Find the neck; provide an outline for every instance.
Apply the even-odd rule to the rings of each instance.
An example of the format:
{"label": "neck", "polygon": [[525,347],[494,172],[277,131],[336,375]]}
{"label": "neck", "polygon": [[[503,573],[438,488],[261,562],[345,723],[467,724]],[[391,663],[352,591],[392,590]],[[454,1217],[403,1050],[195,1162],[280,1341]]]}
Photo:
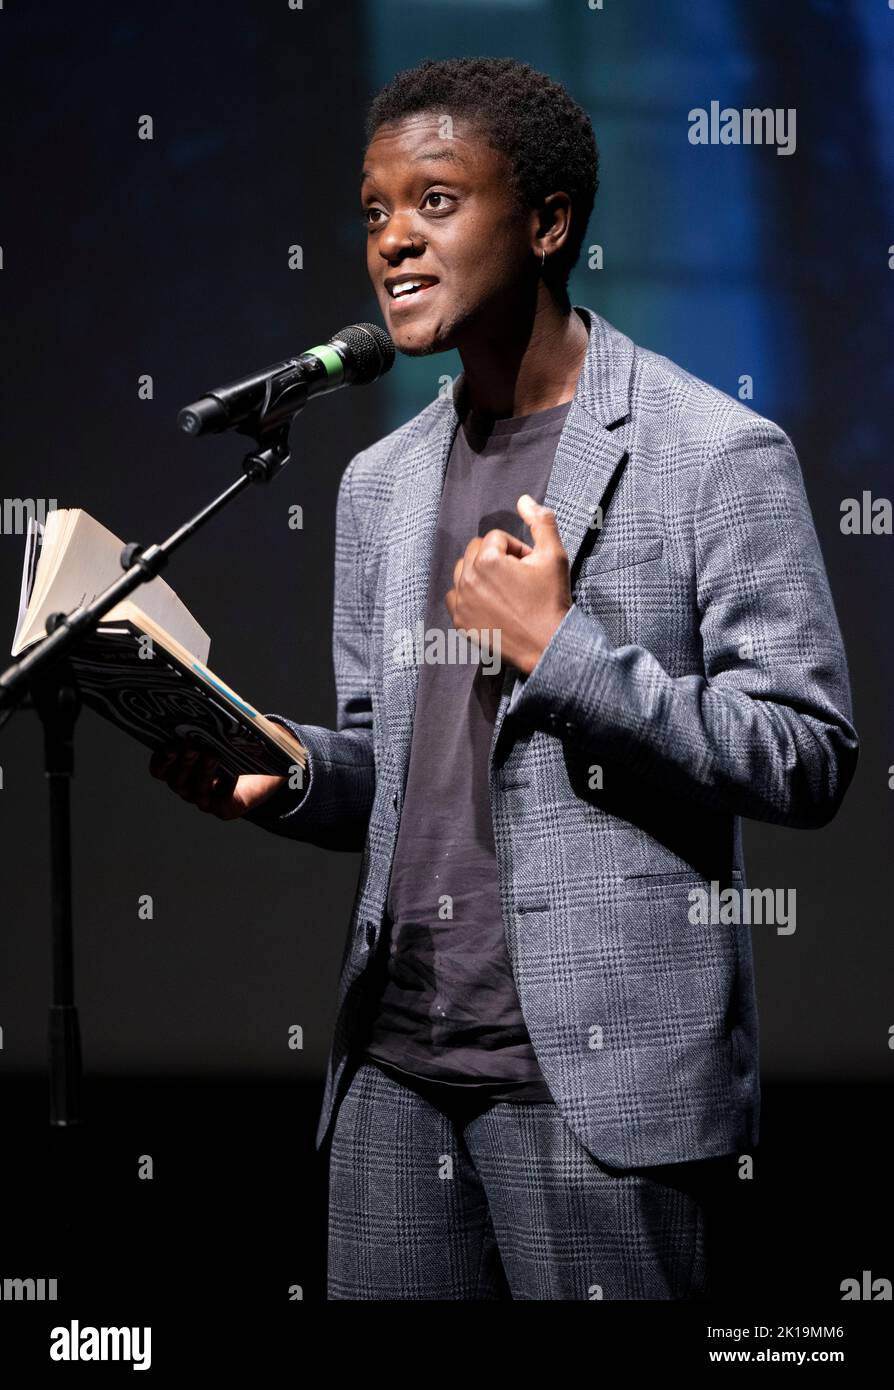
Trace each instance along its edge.
{"label": "neck", "polygon": [[465,398],[472,411],[498,418],[526,415],[572,401],[588,343],[588,331],[581,317],[569,307],[560,306],[542,283],[534,306],[522,306],[513,316],[500,312],[498,324],[483,331],[474,343],[462,345],[459,349],[464,371]]}

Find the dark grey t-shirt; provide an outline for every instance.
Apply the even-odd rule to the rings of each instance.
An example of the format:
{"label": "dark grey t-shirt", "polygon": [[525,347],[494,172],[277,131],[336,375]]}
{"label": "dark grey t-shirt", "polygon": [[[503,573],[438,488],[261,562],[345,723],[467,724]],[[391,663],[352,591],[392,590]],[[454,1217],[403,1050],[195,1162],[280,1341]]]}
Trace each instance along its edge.
{"label": "dark grey t-shirt", "polygon": [[[481,660],[420,664],[408,777],[387,902],[388,929],[381,940],[367,1054],[403,1079],[422,1078],[447,1094],[459,1087],[493,1099],[551,1100],[525,1027],[506,946],[492,824],[488,774],[489,756],[505,667],[494,669],[493,656],[483,651]],[[469,414],[457,431],[448,461],[432,555],[425,627],[448,632],[452,626],[445,602],[455,566],[470,538],[497,527],[531,543],[531,535],[515,508],[522,492],[542,503],[570,402],[526,416],[495,420]]]}

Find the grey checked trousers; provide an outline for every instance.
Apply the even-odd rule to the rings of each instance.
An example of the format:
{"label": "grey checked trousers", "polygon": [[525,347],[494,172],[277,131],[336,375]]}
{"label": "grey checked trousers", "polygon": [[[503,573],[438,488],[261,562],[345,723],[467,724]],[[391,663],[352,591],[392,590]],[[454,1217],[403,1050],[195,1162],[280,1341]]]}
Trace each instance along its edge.
{"label": "grey checked trousers", "polygon": [[329,1157],[328,1300],[699,1300],[710,1296],[705,1217],[717,1179],[717,1161],[623,1170],[604,1167],[584,1148],[553,1103],[493,1103],[479,1110],[443,1109],[365,1060],[359,1059],[339,1108],[332,1132]]}

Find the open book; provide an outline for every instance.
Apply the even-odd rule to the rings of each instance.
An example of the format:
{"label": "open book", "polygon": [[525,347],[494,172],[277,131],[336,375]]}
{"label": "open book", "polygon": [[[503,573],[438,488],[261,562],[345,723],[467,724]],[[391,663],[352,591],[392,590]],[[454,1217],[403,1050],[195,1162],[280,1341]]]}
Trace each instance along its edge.
{"label": "open book", "polygon": [[[222,767],[232,773],[289,774],[306,767],[306,751],[290,731],[262,716],[206,667],[211,640],[172,589],[158,575],[112,608],[69,655],[85,704],[151,749],[181,739],[215,752]],[[53,509],[43,523],[29,515],[18,619],[11,652],[14,657],[46,635],[46,620],[53,611],[66,612],[86,606],[123,573],[120,562],[123,543],[82,509]]]}

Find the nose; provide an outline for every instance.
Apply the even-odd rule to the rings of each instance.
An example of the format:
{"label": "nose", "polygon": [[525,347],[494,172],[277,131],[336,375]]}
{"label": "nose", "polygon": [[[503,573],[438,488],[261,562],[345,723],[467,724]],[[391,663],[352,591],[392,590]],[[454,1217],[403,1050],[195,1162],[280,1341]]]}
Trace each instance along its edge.
{"label": "nose", "polygon": [[385,260],[390,262],[405,254],[420,254],[425,249],[426,241],[414,228],[412,215],[394,213],[379,238],[378,245],[380,256]]}

